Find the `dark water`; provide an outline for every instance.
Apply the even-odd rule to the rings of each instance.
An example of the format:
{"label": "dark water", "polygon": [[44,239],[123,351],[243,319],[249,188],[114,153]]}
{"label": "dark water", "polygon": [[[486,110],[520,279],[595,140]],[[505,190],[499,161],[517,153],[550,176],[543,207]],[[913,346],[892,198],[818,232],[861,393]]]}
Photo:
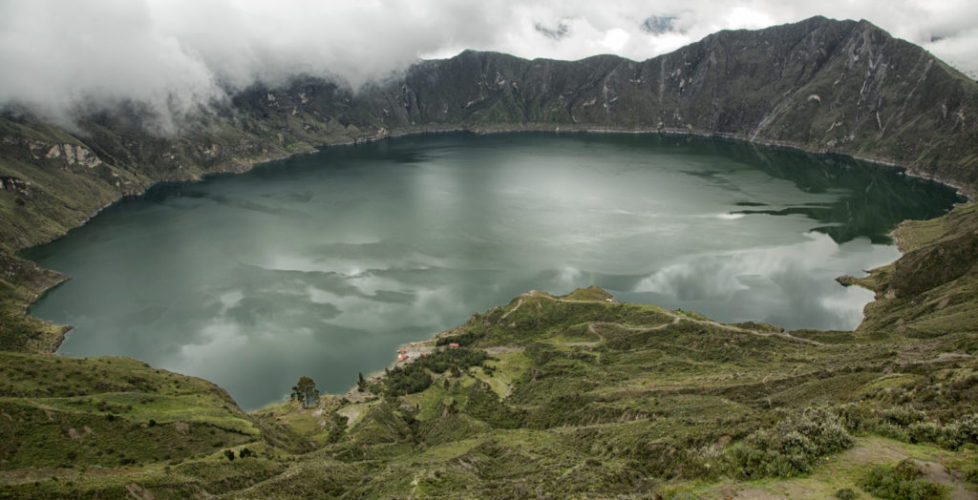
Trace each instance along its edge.
{"label": "dark water", "polygon": [[722,321],[763,320],[791,328],[849,329],[857,325],[870,292],[838,286],[832,278],[890,262],[899,255],[885,236],[901,219],[938,216],[957,199],[948,189],[906,178],[893,170],[722,141],[628,135],[517,135],[475,136],[460,134],[400,139],[353,147],[342,147],[274,163],[246,174],[154,189],[143,198],[118,203],[60,241],[26,252],[26,257],[74,277],[33,306],[32,313],[55,323],[75,325],[59,352],[69,356],[127,355],[163,368],[204,377],[226,387],[244,408],[254,408],[282,397],[302,374],[314,377],[322,391],[339,392],[354,384],[358,373],[379,370],[392,360],[398,344],[425,338],[533,288],[562,294],[593,283],[609,289],[619,299],[696,310]]}

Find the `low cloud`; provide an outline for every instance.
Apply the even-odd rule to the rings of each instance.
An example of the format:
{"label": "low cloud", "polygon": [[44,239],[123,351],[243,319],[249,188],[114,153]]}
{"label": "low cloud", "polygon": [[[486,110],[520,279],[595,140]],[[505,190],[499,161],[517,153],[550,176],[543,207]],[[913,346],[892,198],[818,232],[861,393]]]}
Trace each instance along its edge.
{"label": "low cloud", "polygon": [[467,48],[507,52],[526,57],[577,59],[600,53],[614,53],[640,61],[676,49],[720,29],[757,28],[799,20],[817,14],[838,18],[867,18],[897,36],[919,44],[973,77],[978,71],[978,11],[966,1],[897,0],[882,9],[872,0],[829,0],[817,3],[764,0],[735,0],[721,5],[705,0],[626,0],[609,5],[580,0],[545,0],[530,4],[508,0],[493,2],[449,2],[430,0],[366,0],[361,2],[190,0],[7,0],[0,4],[0,105],[18,104],[52,117],[66,116],[83,103],[109,104],[129,100],[144,102],[163,114],[178,115],[226,97],[227,92],[259,81],[274,85],[289,75],[304,73],[341,79],[355,88],[367,81],[386,78],[421,58],[447,57]]}

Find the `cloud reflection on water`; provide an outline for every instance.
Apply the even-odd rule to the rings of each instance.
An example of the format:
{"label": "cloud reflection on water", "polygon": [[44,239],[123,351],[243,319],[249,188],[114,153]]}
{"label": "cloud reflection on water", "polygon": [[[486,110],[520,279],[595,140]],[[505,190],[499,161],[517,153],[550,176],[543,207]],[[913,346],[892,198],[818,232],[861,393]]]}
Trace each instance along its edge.
{"label": "cloud reflection on water", "polygon": [[790,245],[697,255],[683,259],[643,278],[630,291],[640,294],[666,298],[669,304],[681,303],[690,308],[701,307],[699,311],[728,321],[763,320],[789,326],[816,322],[824,328],[847,329],[859,321],[863,304],[873,296],[871,292],[856,288],[840,290],[840,285],[826,278],[826,272],[853,273],[879,265],[880,253],[890,253],[894,259],[900,254],[891,247],[873,245],[865,238],[852,240],[839,245],[827,234],[810,232],[804,235],[806,241]]}

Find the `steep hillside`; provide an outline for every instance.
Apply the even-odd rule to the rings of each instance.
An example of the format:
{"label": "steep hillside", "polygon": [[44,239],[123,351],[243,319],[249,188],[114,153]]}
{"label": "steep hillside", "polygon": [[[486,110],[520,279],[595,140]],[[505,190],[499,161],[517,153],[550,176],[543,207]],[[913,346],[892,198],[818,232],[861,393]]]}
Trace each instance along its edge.
{"label": "steep hillside", "polygon": [[[280,425],[260,423],[240,410],[224,390],[207,381],[152,368],[141,362],[125,358],[98,358],[76,359],[30,354],[0,353],[0,497],[21,496],[28,485],[33,495],[77,496],[86,488],[95,487],[102,497],[121,497],[143,488],[130,486],[134,477],[142,477],[141,484],[150,478],[153,489],[184,497],[197,492],[221,488],[211,483],[223,481],[245,486],[283,471],[280,463],[268,457],[287,452],[302,452],[310,445]],[[217,477],[206,465],[225,460],[229,451],[239,453],[254,454],[248,466]],[[75,480],[87,487],[76,489]]]}

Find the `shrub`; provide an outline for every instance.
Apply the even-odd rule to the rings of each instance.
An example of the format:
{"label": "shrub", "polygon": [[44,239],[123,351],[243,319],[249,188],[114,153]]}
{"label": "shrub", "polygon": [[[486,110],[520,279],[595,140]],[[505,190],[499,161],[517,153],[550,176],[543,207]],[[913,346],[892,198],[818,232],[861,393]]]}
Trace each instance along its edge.
{"label": "shrub", "polygon": [[850,488],[843,488],[836,491],[834,495],[837,499],[844,500],[855,500],[858,496],[856,492]]}
{"label": "shrub", "polygon": [[920,478],[922,473],[918,465],[910,459],[905,459],[893,467],[879,466],[873,467],[859,485],[870,493],[880,498],[898,500],[937,500],[946,498],[946,488]]}
{"label": "shrub", "polygon": [[484,332],[468,331],[467,332],[457,335],[439,338],[436,342],[436,346],[444,346],[453,343],[458,343],[460,347],[465,347],[486,336]]}
{"label": "shrub", "polygon": [[770,429],[757,431],[749,436],[744,441],[731,449],[732,457],[737,468],[736,473],[743,478],[757,478],[765,476],[778,476],[785,477],[795,474],[808,473],[818,457],[843,450],[852,446],[853,440],[842,424],[842,420],[835,414],[824,408],[809,408],[798,414],[790,416]]}
{"label": "shrub", "polygon": [[909,425],[906,430],[907,439],[912,443],[923,442],[933,442],[947,449],[956,449],[966,443],[978,443],[978,415],[972,414],[961,418],[949,424],[942,426],[934,422],[915,422]]}
{"label": "shrub", "polygon": [[926,415],[921,411],[907,407],[896,407],[887,409],[880,412],[880,416],[882,417],[891,423],[902,427],[906,427],[914,423],[923,421]]}
{"label": "shrub", "polygon": [[415,362],[407,365],[396,367],[389,371],[388,375],[384,380],[384,393],[389,396],[395,396],[415,393],[423,391],[431,385],[432,379],[428,372],[424,369],[420,363]]}
{"label": "shrub", "polygon": [[965,479],[969,482],[976,484],[978,484],[978,468],[974,468],[970,470],[965,474]]}
{"label": "shrub", "polygon": [[962,418],[956,421],[959,439],[964,442],[978,444],[978,414],[973,413]]}
{"label": "shrub", "polygon": [[926,442],[937,442],[943,433],[943,429],[937,424],[933,422],[915,422],[908,427],[907,434],[911,443]]}
{"label": "shrub", "polygon": [[423,357],[412,362],[387,371],[387,375],[383,381],[383,393],[389,396],[397,396],[420,392],[428,388],[433,380],[428,372],[440,373],[451,371],[454,377],[461,376],[463,370],[469,367],[482,365],[488,358],[484,351],[461,348],[453,348],[435,352],[427,357]]}

